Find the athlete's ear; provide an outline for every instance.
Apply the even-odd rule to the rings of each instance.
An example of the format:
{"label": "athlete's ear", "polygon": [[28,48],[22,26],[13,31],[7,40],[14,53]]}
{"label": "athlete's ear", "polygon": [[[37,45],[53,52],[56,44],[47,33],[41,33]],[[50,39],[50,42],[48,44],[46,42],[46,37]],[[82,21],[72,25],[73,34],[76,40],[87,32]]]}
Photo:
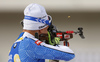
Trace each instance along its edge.
{"label": "athlete's ear", "polygon": [[23,28],[23,19],[20,23],[22,26]]}

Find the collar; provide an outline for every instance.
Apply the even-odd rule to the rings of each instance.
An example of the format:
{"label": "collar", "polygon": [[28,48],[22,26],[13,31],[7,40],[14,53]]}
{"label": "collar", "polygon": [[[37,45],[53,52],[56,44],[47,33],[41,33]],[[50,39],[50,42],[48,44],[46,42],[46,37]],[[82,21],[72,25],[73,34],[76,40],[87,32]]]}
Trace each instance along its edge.
{"label": "collar", "polygon": [[36,38],[31,34],[27,32],[24,32],[23,36],[21,37],[26,38],[24,37],[30,38],[34,40],[39,40]]}

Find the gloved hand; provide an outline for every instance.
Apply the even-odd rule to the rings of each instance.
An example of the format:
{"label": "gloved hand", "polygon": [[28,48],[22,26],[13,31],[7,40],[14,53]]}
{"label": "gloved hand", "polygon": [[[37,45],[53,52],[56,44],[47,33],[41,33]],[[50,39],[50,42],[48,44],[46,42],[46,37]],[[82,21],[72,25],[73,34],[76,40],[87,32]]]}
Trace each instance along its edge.
{"label": "gloved hand", "polygon": [[50,32],[48,32],[48,37],[50,46],[51,45],[56,45],[60,43],[60,37],[54,37],[52,40],[51,37]]}
{"label": "gloved hand", "polygon": [[55,38],[51,41],[55,44],[53,45],[58,44],[60,43],[60,37],[53,37]]}

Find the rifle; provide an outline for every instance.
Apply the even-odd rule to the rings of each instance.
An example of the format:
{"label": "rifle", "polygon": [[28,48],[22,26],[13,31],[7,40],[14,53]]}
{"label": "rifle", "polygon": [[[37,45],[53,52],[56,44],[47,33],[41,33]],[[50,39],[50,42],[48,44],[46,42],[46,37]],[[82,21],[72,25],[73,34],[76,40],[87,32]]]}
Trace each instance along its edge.
{"label": "rifle", "polygon": [[[82,39],[86,39],[85,38],[83,34],[83,29],[84,28],[80,27],[79,26],[78,31],[68,31],[62,32],[64,31],[57,31],[57,29],[52,29],[51,34],[52,39],[54,37],[60,37],[61,42],[62,41],[65,41],[66,42],[65,44],[66,44],[66,46],[68,45],[66,43],[67,43],[68,43],[67,40],[68,42],[68,40],[73,38],[73,33],[78,34],[79,34],[79,35]],[[39,40],[43,41],[48,41],[48,34],[42,33],[44,34],[40,34],[39,36]],[[49,42],[45,42],[47,43]],[[54,28],[54,27],[53,26],[53,28]]]}

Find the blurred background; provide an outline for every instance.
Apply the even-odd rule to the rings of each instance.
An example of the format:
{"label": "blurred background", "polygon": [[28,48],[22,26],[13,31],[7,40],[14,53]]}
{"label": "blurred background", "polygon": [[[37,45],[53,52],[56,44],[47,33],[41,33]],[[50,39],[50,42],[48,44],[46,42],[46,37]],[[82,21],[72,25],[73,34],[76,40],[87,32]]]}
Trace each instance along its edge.
{"label": "blurred background", "polygon": [[[53,20],[53,24],[58,28],[58,30],[64,31],[71,30],[77,31],[78,26],[79,27],[83,27],[84,35],[86,37],[85,39],[81,39],[79,36],[74,34],[74,38],[69,40],[70,46],[71,49],[75,52],[76,56],[73,60],[69,61],[70,62],[100,62],[100,30],[100,0],[0,0],[0,62],[7,62],[8,58],[8,54],[10,49],[12,45],[15,41],[16,39],[22,31],[22,26],[20,25],[20,21],[23,20],[24,17],[23,12],[26,6],[31,3],[37,3],[45,7],[46,10],[48,14],[52,16]],[[63,62],[65,61],[61,61],[59,62]],[[70,16],[70,18],[67,17]],[[45,61],[48,62],[48,60]]]}

